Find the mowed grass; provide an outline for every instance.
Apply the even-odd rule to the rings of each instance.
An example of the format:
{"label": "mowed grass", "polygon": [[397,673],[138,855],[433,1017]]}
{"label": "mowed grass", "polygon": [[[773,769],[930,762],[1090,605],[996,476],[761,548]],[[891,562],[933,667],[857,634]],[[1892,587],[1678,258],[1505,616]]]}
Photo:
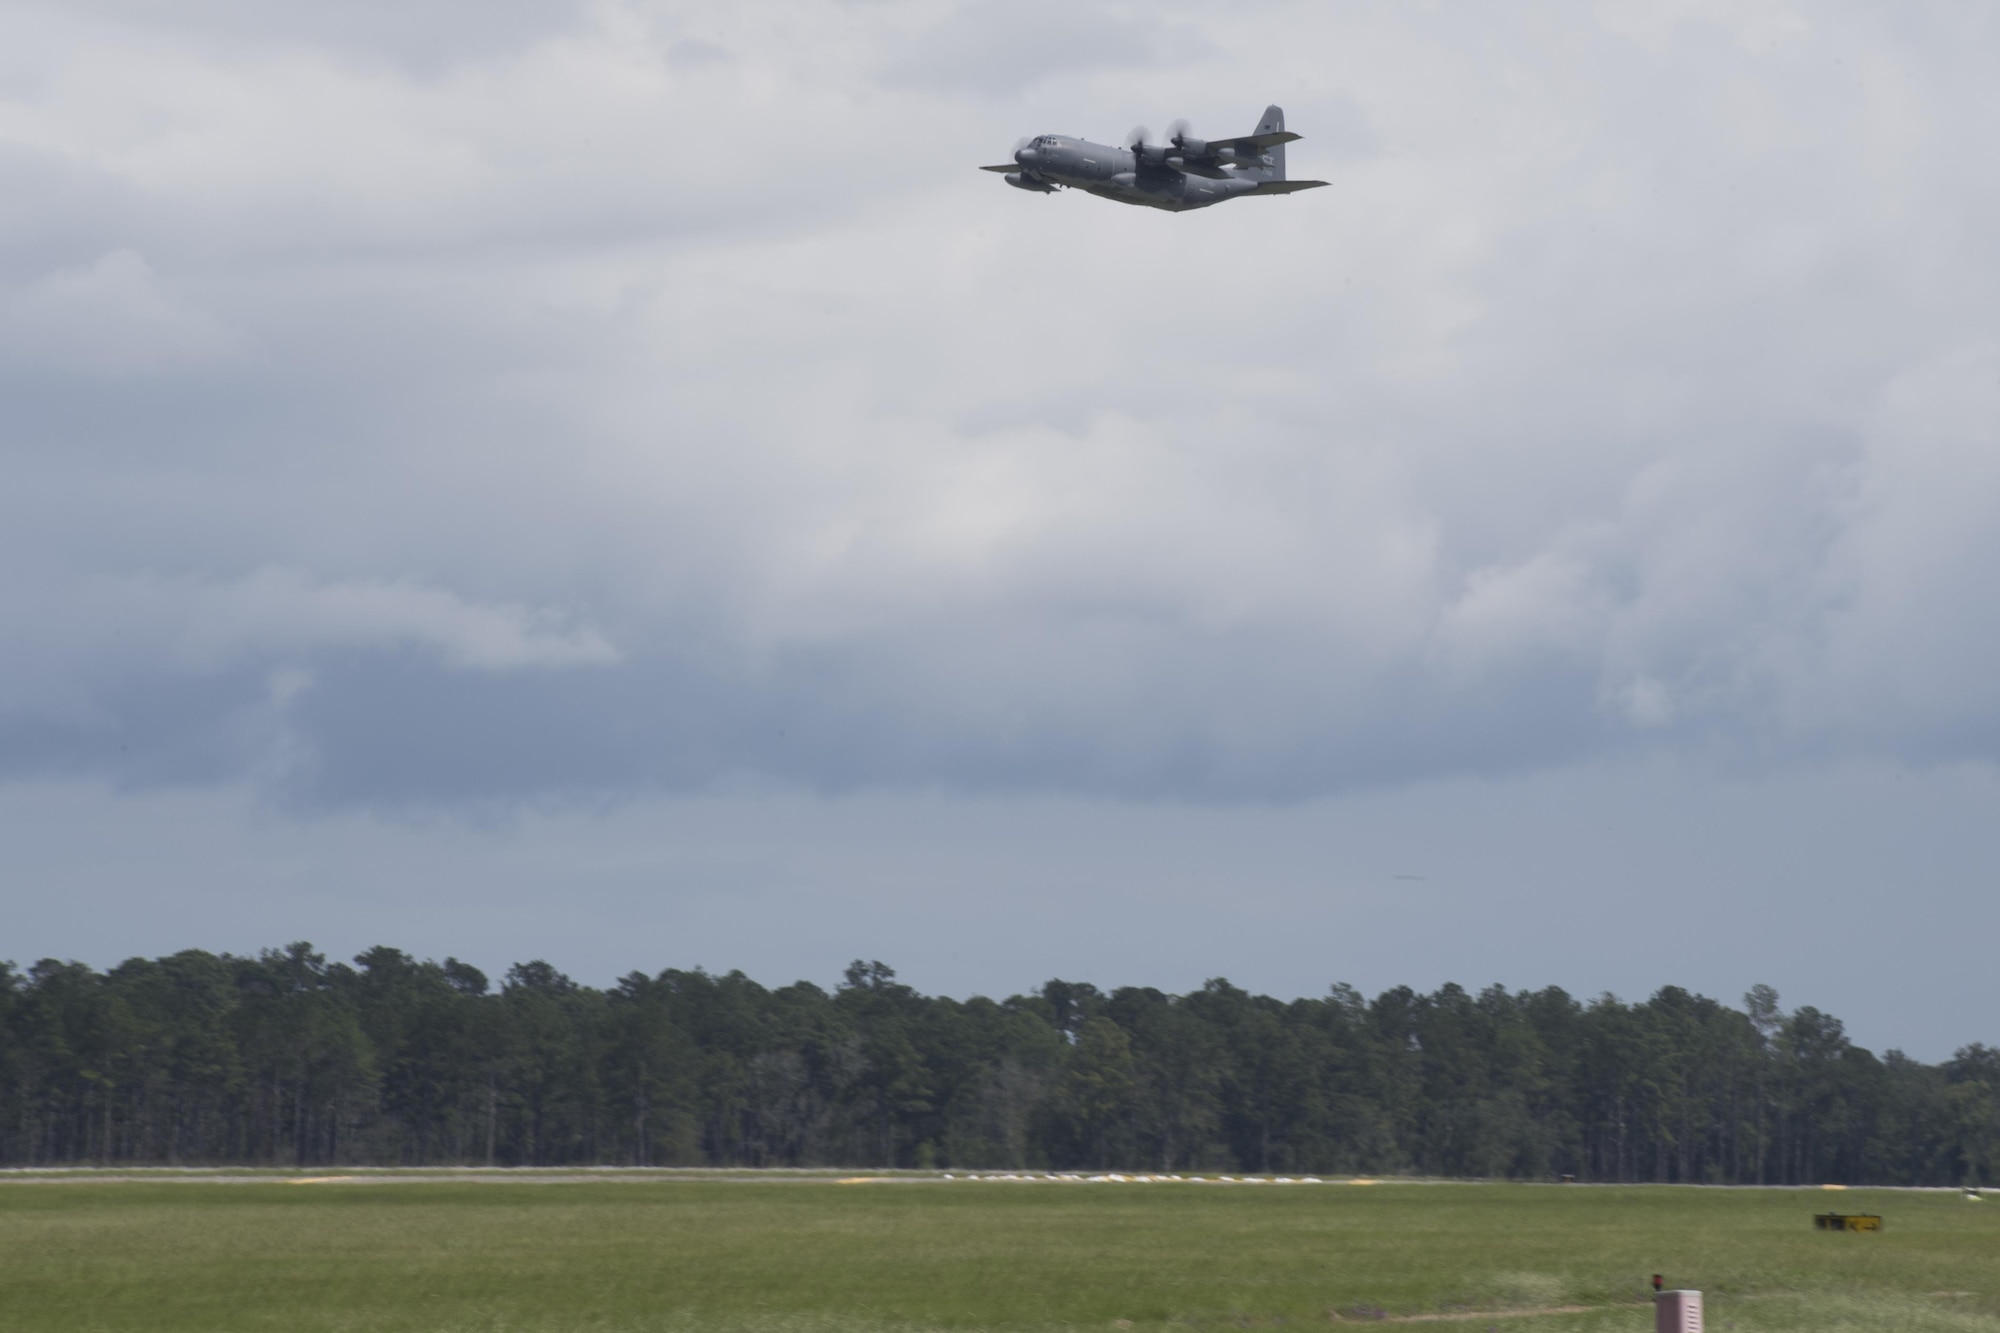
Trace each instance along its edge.
{"label": "mowed grass", "polygon": [[[1320,1328],[1414,1315],[1473,1314],[1437,1333],[1649,1331],[1648,1275],[1706,1291],[1710,1330],[1937,1330],[1941,1333],[2000,1333],[2000,1202],[1972,1205],[1951,1194],[1429,1184],[1266,1186],[652,1180],[639,1183],[0,1183],[0,1330],[421,1330],[427,1333],[717,1329],[756,1333],[941,1329]],[[1876,1236],[1817,1233],[1809,1218],[1828,1207],[1884,1214],[1888,1229]],[[1573,1305],[1583,1312],[1501,1315]]]}

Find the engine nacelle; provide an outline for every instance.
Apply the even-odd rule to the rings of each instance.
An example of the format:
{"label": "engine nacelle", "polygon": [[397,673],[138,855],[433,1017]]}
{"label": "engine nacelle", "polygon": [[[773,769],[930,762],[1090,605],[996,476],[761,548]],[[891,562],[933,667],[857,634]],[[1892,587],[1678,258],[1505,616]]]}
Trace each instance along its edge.
{"label": "engine nacelle", "polygon": [[1046,182],[1026,176],[1022,173],[1008,173],[1002,178],[1010,185],[1023,190],[1045,193],[1054,193],[1057,188]]}

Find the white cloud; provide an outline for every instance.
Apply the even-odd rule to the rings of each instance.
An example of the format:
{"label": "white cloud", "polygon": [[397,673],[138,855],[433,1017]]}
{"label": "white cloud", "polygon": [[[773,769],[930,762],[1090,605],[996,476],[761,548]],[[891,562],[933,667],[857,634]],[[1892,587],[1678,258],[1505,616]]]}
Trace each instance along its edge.
{"label": "white cloud", "polygon": [[445,590],[400,580],[317,581],[296,570],[268,567],[231,583],[201,587],[152,582],[135,589],[141,600],[174,604],[173,655],[193,669],[210,669],[242,658],[323,649],[415,647],[433,652],[448,666],[464,670],[501,671],[610,664],[620,659],[615,647],[594,629],[572,627],[554,613],[515,605],[471,603]]}
{"label": "white cloud", "polygon": [[1444,608],[1439,627],[1440,646],[1456,670],[1476,672],[1504,664],[1508,657],[1539,651],[1571,654],[1586,650],[1603,635],[1604,594],[1592,586],[1592,572],[1587,564],[1571,555],[1553,550],[1540,552],[1525,562],[1511,567],[1483,567],[1469,572],[1463,595]]}
{"label": "white cloud", "polygon": [[419,654],[449,670],[495,673],[609,666],[621,660],[619,652],[600,632],[549,609],[471,601],[442,588],[404,580],[321,580],[296,569],[269,567],[223,582],[142,576],[91,578],[37,586],[16,578],[6,590],[8,622],[21,627],[20,648],[0,671],[0,710],[17,716],[38,711],[83,718],[99,715],[85,700],[92,686],[115,693],[158,673],[196,677],[225,675],[277,665],[264,692],[270,702],[285,705],[314,683],[308,663],[332,653]]}

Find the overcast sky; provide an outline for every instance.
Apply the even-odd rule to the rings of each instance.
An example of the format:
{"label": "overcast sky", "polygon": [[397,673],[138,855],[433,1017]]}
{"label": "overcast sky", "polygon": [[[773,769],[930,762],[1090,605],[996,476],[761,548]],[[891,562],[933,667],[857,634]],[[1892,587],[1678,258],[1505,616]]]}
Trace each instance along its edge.
{"label": "overcast sky", "polygon": [[[87,959],[312,940],[338,955],[380,942],[489,967],[541,955],[587,981],[692,964],[830,984],[852,956],[881,957],[927,991],[1009,993],[1059,975],[1183,990],[1214,974],[1281,995],[1454,980],[1641,996],[1672,981],[1733,1001],[1756,981],[1845,1017],[1858,1040],[1931,1058],[2000,1034],[2000,168],[2000,13],[1977,3],[1186,4],[441,0],[7,0],[0,32],[0,957]],[[1286,108],[1292,172],[1332,188],[1180,215],[1014,191],[976,169],[1041,131],[1119,141],[1135,123],[1245,134],[1269,101]]]}

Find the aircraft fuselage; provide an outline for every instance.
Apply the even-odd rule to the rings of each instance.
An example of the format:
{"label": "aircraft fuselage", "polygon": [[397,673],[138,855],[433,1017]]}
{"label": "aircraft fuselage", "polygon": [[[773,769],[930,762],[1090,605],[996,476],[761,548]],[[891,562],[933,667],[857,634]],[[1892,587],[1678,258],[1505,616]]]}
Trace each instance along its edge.
{"label": "aircraft fuselage", "polygon": [[1247,174],[1237,175],[1235,165],[1219,168],[1228,175],[1222,178],[1188,174],[1170,168],[1146,167],[1131,150],[1058,135],[1041,135],[1015,154],[1023,179],[1073,188],[1122,203],[1179,211],[1205,207],[1232,197],[1256,193],[1261,182]]}

